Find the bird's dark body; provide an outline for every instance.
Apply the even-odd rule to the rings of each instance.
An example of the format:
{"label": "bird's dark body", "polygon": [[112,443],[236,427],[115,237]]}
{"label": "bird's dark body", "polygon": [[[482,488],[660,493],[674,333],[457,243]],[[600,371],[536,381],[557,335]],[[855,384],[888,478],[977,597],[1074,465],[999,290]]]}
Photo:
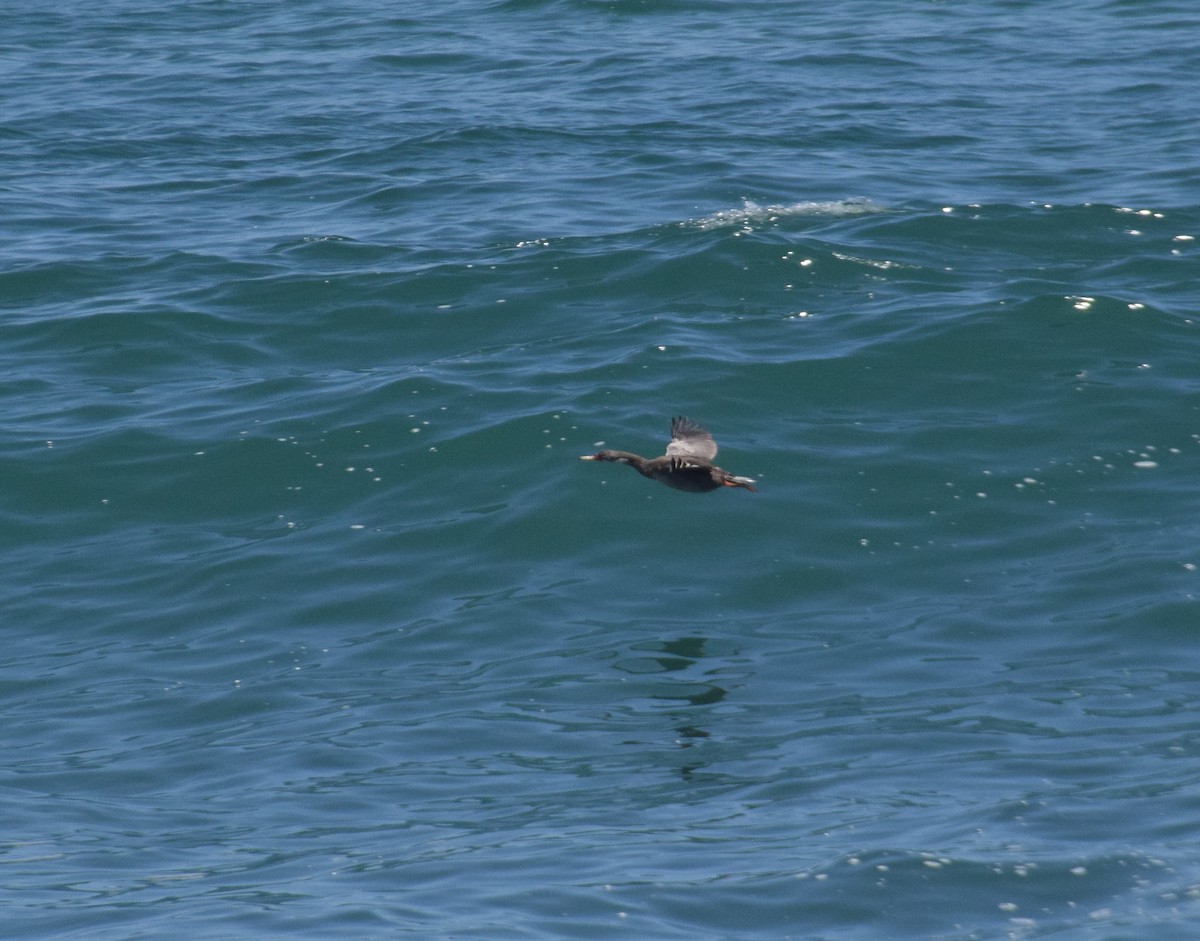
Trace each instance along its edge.
{"label": "bird's dark body", "polygon": [[627,464],[646,477],[660,482],[675,489],[692,492],[705,492],[718,489],[724,485],[721,481],[721,476],[730,476],[710,463],[693,460],[685,461],[665,456],[652,459],[645,459],[627,452],[608,450],[589,457],[593,460]]}
{"label": "bird's dark body", "polygon": [[725,487],[739,487],[753,491],[753,479],[731,475],[711,462],[718,449],[710,434],[701,425],[682,417],[676,417],[671,422],[671,439],[665,455],[650,460],[626,451],[604,450],[592,455],[584,455],[580,459],[628,464],[644,476],[675,489],[690,492],[708,492]]}

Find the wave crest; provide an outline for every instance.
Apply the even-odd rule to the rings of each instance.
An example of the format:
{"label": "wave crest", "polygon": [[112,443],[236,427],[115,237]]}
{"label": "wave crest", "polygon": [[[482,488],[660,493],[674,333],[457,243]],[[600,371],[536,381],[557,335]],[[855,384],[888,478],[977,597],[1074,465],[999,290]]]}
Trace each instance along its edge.
{"label": "wave crest", "polygon": [[758,225],[777,222],[782,218],[798,216],[843,216],[883,212],[884,208],[862,196],[839,200],[803,201],[787,205],[761,205],[751,200],[744,200],[741,208],[721,210],[699,219],[691,220],[686,224],[706,230],[735,226]]}

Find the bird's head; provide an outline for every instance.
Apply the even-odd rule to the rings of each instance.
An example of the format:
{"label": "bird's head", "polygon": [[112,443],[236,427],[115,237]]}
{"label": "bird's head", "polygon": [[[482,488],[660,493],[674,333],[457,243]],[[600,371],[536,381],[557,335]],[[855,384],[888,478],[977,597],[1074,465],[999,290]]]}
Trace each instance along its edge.
{"label": "bird's head", "polygon": [[626,458],[617,452],[610,450],[604,450],[590,455],[583,455],[579,457],[579,460],[609,462],[625,462]]}

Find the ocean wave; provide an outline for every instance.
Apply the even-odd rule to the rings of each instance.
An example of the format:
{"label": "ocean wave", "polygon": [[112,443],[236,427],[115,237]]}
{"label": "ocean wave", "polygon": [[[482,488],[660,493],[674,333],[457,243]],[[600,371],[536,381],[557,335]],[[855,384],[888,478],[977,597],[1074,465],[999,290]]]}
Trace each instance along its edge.
{"label": "ocean wave", "polygon": [[838,217],[885,212],[885,208],[864,197],[855,197],[837,200],[802,201],[790,204],[761,205],[749,199],[743,201],[742,206],[734,209],[719,210],[701,218],[687,221],[685,225],[705,230],[732,227],[759,226],[765,224],[772,224],[784,218],[800,216],[825,216]]}

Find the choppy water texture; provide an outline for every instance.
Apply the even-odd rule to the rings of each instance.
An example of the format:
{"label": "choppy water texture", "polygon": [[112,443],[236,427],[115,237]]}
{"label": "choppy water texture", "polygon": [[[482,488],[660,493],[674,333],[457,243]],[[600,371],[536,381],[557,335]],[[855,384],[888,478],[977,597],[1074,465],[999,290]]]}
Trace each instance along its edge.
{"label": "choppy water texture", "polygon": [[[0,571],[4,589],[0,870],[7,934],[25,939],[274,938],[657,939],[1193,939],[1200,930],[1200,667],[1198,193],[1200,20],[1187,2],[760,2],[141,3],[10,10],[1,67]],[[577,462],[600,445],[660,454],[673,413],[709,424],[727,470],[759,479],[761,492],[676,493],[618,466]]]}

